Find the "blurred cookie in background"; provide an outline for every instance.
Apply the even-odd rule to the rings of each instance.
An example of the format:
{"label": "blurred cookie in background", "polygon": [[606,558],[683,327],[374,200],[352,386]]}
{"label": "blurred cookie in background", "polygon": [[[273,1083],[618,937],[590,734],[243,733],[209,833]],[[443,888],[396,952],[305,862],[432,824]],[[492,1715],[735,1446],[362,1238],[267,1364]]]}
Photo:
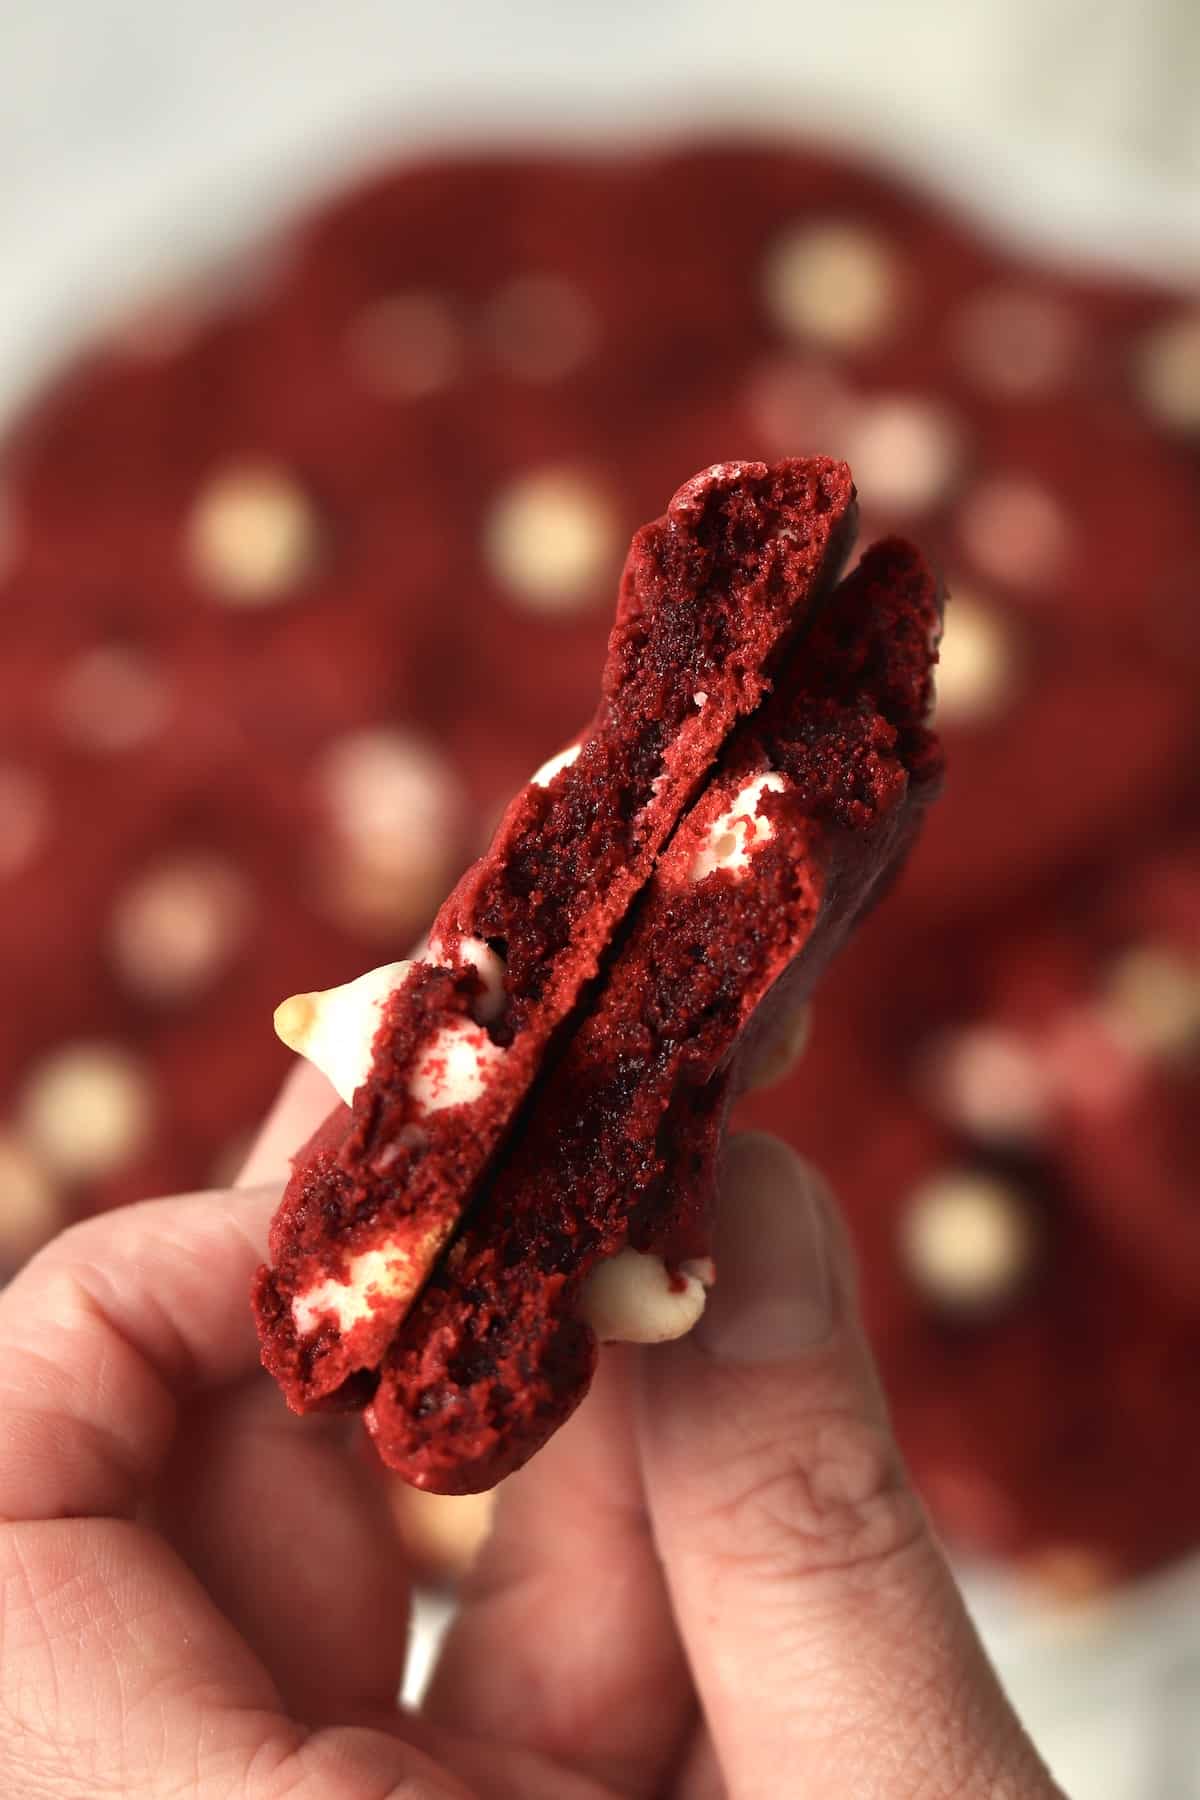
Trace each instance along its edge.
{"label": "blurred cookie in background", "polygon": [[[645,156],[468,155],[385,167],[281,231],[260,255],[141,306],[75,361],[9,433],[0,485],[0,719],[0,1269],[8,1273],[64,1220],[125,1199],[213,1181],[265,1111],[286,1065],[269,1021],[284,994],[337,983],[409,947],[516,787],[587,717],[624,543],[690,470],[720,459],[828,450],[852,459],[865,533],[912,530],[941,562],[951,592],[936,703],[950,763],[945,795],[901,887],[818,998],[811,1046],[800,1069],[742,1109],[813,1155],[843,1195],[863,1256],[866,1299],[905,1448],[952,1538],[1081,1588],[1155,1565],[1196,1543],[1200,1501],[1176,1448],[1200,1398],[1200,1263],[1195,1220],[1197,695],[1200,690],[1200,431],[1195,296],[1037,264],[890,176],[808,147],[699,142]],[[466,1505],[398,1495],[396,1511],[428,1567],[458,1566],[481,1523]]]}

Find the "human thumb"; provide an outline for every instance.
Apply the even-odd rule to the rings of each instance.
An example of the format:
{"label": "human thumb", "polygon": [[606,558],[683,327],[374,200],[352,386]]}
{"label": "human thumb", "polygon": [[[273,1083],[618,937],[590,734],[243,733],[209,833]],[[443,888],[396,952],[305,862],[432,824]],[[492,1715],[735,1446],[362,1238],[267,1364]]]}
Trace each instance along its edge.
{"label": "human thumb", "polygon": [[689,1339],[643,1354],[638,1431],[649,1509],[670,1592],[726,1790],[730,1796],[887,1797],[988,1795],[1027,1800],[1057,1792],[1021,1729],[983,1652],[893,1439],[883,1395],[858,1317],[852,1263],[844,1232],[821,1179],[779,1141],[753,1134],[731,1140],[724,1159],[716,1248],[717,1278],[706,1315]]}

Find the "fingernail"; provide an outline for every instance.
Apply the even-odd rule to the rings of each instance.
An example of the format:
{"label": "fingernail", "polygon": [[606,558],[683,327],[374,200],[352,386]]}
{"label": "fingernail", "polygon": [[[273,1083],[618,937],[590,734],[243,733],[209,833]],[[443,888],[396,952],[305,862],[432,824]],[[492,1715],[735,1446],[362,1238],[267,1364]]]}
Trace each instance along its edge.
{"label": "fingernail", "polygon": [[715,1237],[716,1282],[693,1338],[713,1360],[735,1363],[783,1362],[818,1346],[831,1334],[835,1307],[834,1257],[820,1181],[785,1144],[756,1133],[732,1138],[723,1159],[718,1219]]}

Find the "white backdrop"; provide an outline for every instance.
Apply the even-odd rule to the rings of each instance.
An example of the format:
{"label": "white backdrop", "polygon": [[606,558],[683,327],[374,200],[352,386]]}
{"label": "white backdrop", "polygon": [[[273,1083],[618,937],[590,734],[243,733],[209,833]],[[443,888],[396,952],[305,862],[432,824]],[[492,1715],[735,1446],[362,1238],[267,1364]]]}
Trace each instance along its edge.
{"label": "white backdrop", "polygon": [[772,0],[421,0],[0,0],[0,408],[28,387],[69,331],[127,288],[132,277],[229,243],[271,208],[331,176],[381,139],[404,143],[478,135],[641,131],[704,120],[813,129],[874,143],[1047,247],[1148,263],[1200,280],[1200,5],[1192,0],[839,0],[838,5]]}
{"label": "white backdrop", "polygon": [[[0,414],[29,390],[71,337],[148,280],[235,244],[278,208],[331,181],[380,142],[405,145],[468,137],[593,135],[720,123],[813,131],[875,146],[1048,252],[1138,264],[1200,285],[1200,0],[844,0],[812,6],[801,0],[421,0],[16,0],[0,0]],[[1076,1800],[1187,1800],[1200,1794],[1200,1569],[1069,1623],[1028,1615],[1002,1580],[972,1577],[971,1598],[1016,1699]]]}

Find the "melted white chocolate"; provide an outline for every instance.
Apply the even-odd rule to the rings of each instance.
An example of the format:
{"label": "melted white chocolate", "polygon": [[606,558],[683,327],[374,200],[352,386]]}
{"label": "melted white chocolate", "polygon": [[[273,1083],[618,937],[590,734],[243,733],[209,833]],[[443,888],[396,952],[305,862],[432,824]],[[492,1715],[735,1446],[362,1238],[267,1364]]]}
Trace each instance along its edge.
{"label": "melted white chocolate", "polygon": [[[414,965],[411,960],[384,965],[336,988],[289,997],[275,1010],[275,1030],[282,1041],[321,1070],[347,1105],[368,1075],[383,1006]],[[478,1097],[484,1087],[488,1066],[504,1054],[480,1026],[499,1017],[504,1007],[504,959],[483,940],[465,936],[457,946],[458,967],[469,966],[477,971],[483,986],[475,1005],[475,1018],[447,1021],[423,1049],[414,1072],[411,1092],[425,1111],[431,1112]],[[445,966],[447,960],[439,942],[431,942],[427,957]]]}
{"label": "melted white chocolate", "polygon": [[[465,935],[457,944],[457,967],[469,966],[475,969],[482,984],[482,993],[475,999],[474,1016],[480,1023],[489,1023],[500,1017],[504,1009],[505,1000],[504,981],[506,965],[503,957],[482,939]],[[427,959],[444,967],[453,967],[439,939],[429,939]]]}
{"label": "melted white chocolate", "polygon": [[391,994],[401,985],[413,964],[407,960],[377,967],[343,986],[290,997],[277,1008],[274,1017],[275,1032],[285,1044],[319,1068],[348,1105],[370,1071],[373,1041],[380,1024],[381,1009]]}
{"label": "melted white chocolate", "polygon": [[347,1332],[373,1312],[375,1300],[408,1303],[424,1282],[437,1248],[438,1232],[402,1240],[388,1240],[348,1259],[346,1279],[326,1278],[292,1300],[292,1315],[297,1331],[304,1336],[315,1330],[327,1318],[333,1317],[341,1332]]}
{"label": "melted white chocolate", "polygon": [[492,1070],[504,1055],[504,1050],[492,1042],[484,1028],[471,1020],[460,1017],[443,1024],[420,1052],[410,1083],[410,1092],[420,1108],[427,1114],[476,1100],[482,1095]]}
{"label": "melted white chocolate", "polygon": [[738,793],[728,810],[717,818],[710,827],[707,840],[695,854],[689,872],[690,880],[697,883],[718,869],[726,870],[739,879],[748,870],[754,849],[774,837],[774,826],[769,818],[756,815],[763,792],[783,792],[787,786],[785,778],[777,773],[765,773],[756,777]]}

